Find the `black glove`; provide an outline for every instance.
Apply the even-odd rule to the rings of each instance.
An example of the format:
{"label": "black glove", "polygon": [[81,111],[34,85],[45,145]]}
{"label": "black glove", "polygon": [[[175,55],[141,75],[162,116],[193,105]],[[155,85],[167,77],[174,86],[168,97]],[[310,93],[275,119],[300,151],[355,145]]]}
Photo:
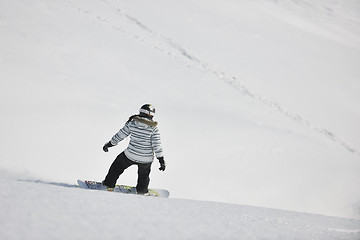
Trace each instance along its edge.
{"label": "black glove", "polygon": [[161,171],[165,171],[166,167],[165,160],[164,162],[164,157],[160,157],[158,158],[160,165],[159,171],[160,170]]}
{"label": "black glove", "polygon": [[108,142],[103,146],[103,150],[104,152],[108,152],[108,148],[115,146],[109,141],[110,142]]}

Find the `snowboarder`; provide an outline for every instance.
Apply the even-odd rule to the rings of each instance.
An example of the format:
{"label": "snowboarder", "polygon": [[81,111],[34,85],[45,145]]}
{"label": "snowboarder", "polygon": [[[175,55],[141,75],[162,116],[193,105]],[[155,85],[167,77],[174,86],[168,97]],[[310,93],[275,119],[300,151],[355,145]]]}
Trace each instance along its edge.
{"label": "snowboarder", "polygon": [[160,140],[160,135],[157,122],[153,120],[155,112],[155,108],[149,104],[145,104],[140,109],[138,115],[131,116],[122,129],[112,137],[112,139],[103,146],[103,151],[108,152],[108,148],[115,146],[121,141],[130,135],[130,141],[127,149],[117,156],[111,166],[105,179],[105,180],[101,183],[109,189],[114,188],[117,180],[124,171],[127,168],[132,165],[138,165],[138,177],[136,189],[138,194],[143,194],[147,193],[150,180],[149,175],[151,170],[151,166],[154,159],[154,153],[160,164],[159,171],[164,171],[166,167]]}

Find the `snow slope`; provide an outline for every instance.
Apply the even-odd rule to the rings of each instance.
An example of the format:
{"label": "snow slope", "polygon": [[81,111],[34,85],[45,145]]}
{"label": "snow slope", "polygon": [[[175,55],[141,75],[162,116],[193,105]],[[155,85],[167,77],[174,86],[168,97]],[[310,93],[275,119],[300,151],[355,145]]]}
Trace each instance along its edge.
{"label": "snow slope", "polygon": [[318,239],[331,240],[360,239],[360,221],[319,215],[238,205],[211,202],[147,197],[110,192],[80,189],[75,185],[51,182],[9,179],[1,178],[0,182],[3,187],[1,192],[0,219],[1,226],[0,239],[144,239],[270,239],[278,240],[285,239]]}
{"label": "snow slope", "polygon": [[[156,162],[153,168],[151,186],[169,189],[173,198],[224,202],[316,213],[351,218],[360,218],[360,128],[360,94],[359,5],[358,1],[287,1],[243,0],[155,1],[81,0],[77,1],[55,0],[51,1],[1,0],[0,5],[0,169],[13,172],[18,176],[72,184],[79,178],[102,180],[113,160],[127,145],[125,141],[105,155],[101,147],[143,103],[151,102],[156,108],[168,169],[160,174]],[[136,168],[131,168],[119,179],[121,183],[136,184]]]}

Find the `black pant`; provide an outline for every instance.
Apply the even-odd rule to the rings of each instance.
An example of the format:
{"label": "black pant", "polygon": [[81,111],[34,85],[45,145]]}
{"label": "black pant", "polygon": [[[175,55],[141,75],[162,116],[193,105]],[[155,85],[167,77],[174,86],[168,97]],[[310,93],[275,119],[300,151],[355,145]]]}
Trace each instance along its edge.
{"label": "black pant", "polygon": [[150,180],[149,176],[150,174],[151,168],[151,164],[153,163],[137,163],[132,161],[127,158],[124,152],[120,153],[122,154],[119,154],[112,164],[104,181],[103,180],[103,184],[107,186],[107,187],[114,188],[117,180],[122,173],[129,167],[134,164],[138,165],[138,179],[136,189],[137,189],[137,193],[147,193]]}

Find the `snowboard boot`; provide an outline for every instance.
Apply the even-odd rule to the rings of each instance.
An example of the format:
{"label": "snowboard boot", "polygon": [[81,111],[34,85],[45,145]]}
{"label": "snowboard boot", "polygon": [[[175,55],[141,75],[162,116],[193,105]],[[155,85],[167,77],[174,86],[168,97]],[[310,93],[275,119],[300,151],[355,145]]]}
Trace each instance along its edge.
{"label": "snowboard boot", "polygon": [[101,184],[104,188],[105,189],[108,191],[114,191],[114,188],[111,188],[105,185],[103,180],[101,183]]}

